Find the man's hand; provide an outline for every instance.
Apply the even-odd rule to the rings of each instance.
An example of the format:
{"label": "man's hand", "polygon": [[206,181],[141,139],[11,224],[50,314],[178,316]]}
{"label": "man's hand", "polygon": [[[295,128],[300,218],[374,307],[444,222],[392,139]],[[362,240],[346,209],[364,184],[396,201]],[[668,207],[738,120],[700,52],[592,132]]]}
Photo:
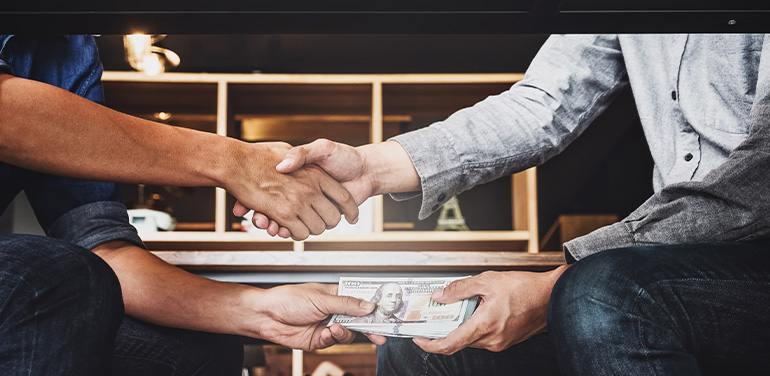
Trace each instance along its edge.
{"label": "man's hand", "polygon": [[[348,145],[334,142],[324,139],[320,139],[308,144],[291,148],[286,154],[281,162],[274,168],[277,172],[286,174],[295,173],[305,166],[312,165],[319,166],[334,179],[341,183],[343,187],[349,191],[355,203],[359,205],[373,194],[373,184],[367,170],[365,156],[360,150]],[[277,235],[284,238],[295,236],[294,232],[279,220],[260,210],[255,210],[252,220],[255,227],[266,230],[271,237]],[[234,214],[240,216],[248,212],[247,208],[239,203],[234,209]],[[347,220],[352,224],[356,222],[358,218],[351,218],[346,215]]]}
{"label": "man's hand", "polygon": [[[397,143],[392,141],[355,147],[323,139],[319,139],[309,144],[292,148],[286,155],[282,162],[276,166],[276,171],[283,173],[291,173],[304,166],[317,165],[338,181],[350,192],[358,206],[370,196],[386,193],[413,191],[420,188],[419,177],[406,151]],[[288,228],[278,226],[278,222],[267,213],[256,210],[252,220],[257,228],[266,229],[271,236],[277,235],[286,238],[293,234]],[[242,206],[236,206],[234,214],[245,213],[249,210]]]}
{"label": "man's hand", "polygon": [[337,225],[341,219],[340,212],[344,213],[349,222],[356,223],[358,215],[358,205],[351,193],[317,166],[295,167],[290,174],[278,172],[272,167],[280,162],[291,147],[288,143],[268,143],[246,144],[245,151],[240,143],[236,154],[241,159],[231,169],[229,176],[223,179],[224,188],[238,199],[232,213],[238,216],[245,215],[249,208],[268,215],[275,222],[285,228],[286,235],[298,240],[305,240],[310,234],[317,235]]}
{"label": "man's hand", "polygon": [[433,340],[425,338],[415,338],[414,342],[426,352],[445,354],[452,354],[466,347],[482,348],[492,351],[501,351],[538,333],[545,329],[550,295],[554,284],[566,267],[562,266],[550,272],[543,273],[521,272],[485,272],[479,275],[456,281],[441,290],[434,291],[433,298],[437,303],[450,303],[475,296],[481,297],[478,308],[468,320],[444,338]]}
{"label": "man's hand", "polygon": [[253,328],[256,337],[293,348],[309,351],[330,346],[336,343],[351,343],[356,335],[338,323],[330,327],[326,326],[332,313],[340,313],[355,316],[365,315],[373,311],[375,307],[374,303],[346,296],[337,296],[337,285],[311,283],[298,285],[285,285],[262,291],[262,295],[258,302],[256,318]]}

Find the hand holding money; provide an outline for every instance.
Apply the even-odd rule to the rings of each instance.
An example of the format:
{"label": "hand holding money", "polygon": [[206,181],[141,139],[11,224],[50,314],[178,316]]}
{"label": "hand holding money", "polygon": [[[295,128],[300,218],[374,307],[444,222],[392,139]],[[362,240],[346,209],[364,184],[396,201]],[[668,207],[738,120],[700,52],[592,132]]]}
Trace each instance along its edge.
{"label": "hand holding money", "polygon": [[371,301],[377,304],[375,310],[368,315],[357,317],[338,314],[333,316],[329,324],[339,323],[351,330],[367,333],[396,337],[413,337],[442,338],[461,324],[472,314],[477,304],[477,298],[471,298],[449,304],[437,303],[431,297],[433,291],[447,286],[459,277],[438,278],[363,278],[341,277],[337,294]]}

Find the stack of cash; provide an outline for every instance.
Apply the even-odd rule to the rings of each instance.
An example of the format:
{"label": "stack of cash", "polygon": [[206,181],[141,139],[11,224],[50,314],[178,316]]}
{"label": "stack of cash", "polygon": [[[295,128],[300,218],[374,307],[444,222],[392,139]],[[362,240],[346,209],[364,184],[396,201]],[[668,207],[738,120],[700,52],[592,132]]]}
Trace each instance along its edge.
{"label": "stack of cash", "polygon": [[377,278],[341,277],[339,284],[338,295],[350,296],[374,302],[378,305],[371,314],[359,317],[338,314],[333,316],[329,324],[338,323],[354,331],[397,337],[415,337],[442,338],[468,319],[476,307],[478,301],[476,297],[449,304],[438,303],[431,299],[431,293],[462,277],[440,278]]}

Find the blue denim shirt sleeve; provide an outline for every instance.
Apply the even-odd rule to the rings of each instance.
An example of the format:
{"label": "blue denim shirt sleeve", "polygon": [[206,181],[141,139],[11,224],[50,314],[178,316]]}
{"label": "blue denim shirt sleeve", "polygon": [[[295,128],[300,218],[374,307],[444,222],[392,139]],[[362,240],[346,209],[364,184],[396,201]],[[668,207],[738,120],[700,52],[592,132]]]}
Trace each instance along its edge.
{"label": "blue denim shirt sleeve", "polygon": [[397,200],[410,198],[421,193],[423,197],[419,218],[425,219],[442,204],[438,197],[451,197],[480,184],[541,164],[564,149],[585,130],[590,123],[607,107],[620,91],[628,87],[628,79],[618,39],[616,35],[554,35],[549,38],[540,50],[525,75],[524,79],[502,94],[491,96],[471,107],[458,111],[445,120],[422,129],[397,136],[392,139],[402,145],[410,157],[421,179],[421,192],[392,195]]}
{"label": "blue denim shirt sleeve", "polygon": [[76,244],[86,249],[90,249],[107,242],[117,240],[124,240],[146,249],[135,228],[129,223],[126,208],[122,203],[114,201],[99,201],[75,207],[54,221],[46,231],[48,235],[57,238]]}
{"label": "blue denim shirt sleeve", "polygon": [[[88,249],[112,240],[124,240],[144,248],[135,228],[129,222],[125,206],[121,202],[117,184],[73,179],[28,171],[16,174],[18,179],[24,179],[23,187],[39,222],[49,236],[63,239]],[[51,84],[72,92],[97,103],[103,103],[103,93],[100,79],[102,71],[96,44],[92,37],[84,35],[67,36],[0,36],[0,54],[10,73],[19,77]]]}
{"label": "blue denim shirt sleeve", "polygon": [[758,72],[758,85],[749,117],[749,137],[732,152],[726,162],[709,172],[702,181],[689,181],[672,184],[663,188],[622,221],[599,229],[589,234],[566,243],[564,248],[577,260],[606,249],[637,245],[724,241],[748,241],[770,238],[770,155],[770,38],[765,36]]}
{"label": "blue denim shirt sleeve", "polygon": [[66,240],[88,249],[112,240],[124,240],[144,248],[144,246],[135,229],[129,222],[125,206],[121,202],[117,185],[113,183],[80,180],[40,174],[39,177],[25,187],[26,194],[40,224],[49,236]]}

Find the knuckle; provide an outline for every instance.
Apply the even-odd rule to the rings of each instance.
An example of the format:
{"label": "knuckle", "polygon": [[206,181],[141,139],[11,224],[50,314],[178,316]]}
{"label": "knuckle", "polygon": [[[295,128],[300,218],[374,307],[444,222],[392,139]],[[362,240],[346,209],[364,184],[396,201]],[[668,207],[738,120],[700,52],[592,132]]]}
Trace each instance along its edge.
{"label": "knuckle", "polygon": [[280,206],[276,211],[276,218],[279,220],[276,222],[286,221],[294,216],[294,213],[297,213],[298,205],[294,202],[289,201],[288,205]]}
{"label": "knuckle", "polygon": [[338,213],[334,213],[328,224],[331,226],[326,228],[328,229],[333,228],[337,226],[341,221],[342,218],[340,214]]}
{"label": "knuckle", "polygon": [[318,148],[322,150],[324,154],[326,154],[330,153],[333,149],[335,145],[331,140],[325,138],[321,138],[315,141],[315,143],[317,143]]}
{"label": "knuckle", "polygon": [[344,189],[340,191],[340,198],[342,201],[343,202],[347,202],[351,200],[352,199],[352,195],[348,190]]}
{"label": "knuckle", "polygon": [[315,187],[308,185],[304,185],[301,189],[301,195],[306,198],[314,198],[318,196],[320,192]]}
{"label": "knuckle", "polygon": [[343,296],[342,299],[342,304],[346,307],[354,306],[358,306],[357,300],[352,297],[348,296]]}
{"label": "knuckle", "polygon": [[321,225],[314,225],[316,224],[310,226],[313,228],[310,228],[310,234],[314,235],[318,235],[322,234],[325,230],[325,226]]}

